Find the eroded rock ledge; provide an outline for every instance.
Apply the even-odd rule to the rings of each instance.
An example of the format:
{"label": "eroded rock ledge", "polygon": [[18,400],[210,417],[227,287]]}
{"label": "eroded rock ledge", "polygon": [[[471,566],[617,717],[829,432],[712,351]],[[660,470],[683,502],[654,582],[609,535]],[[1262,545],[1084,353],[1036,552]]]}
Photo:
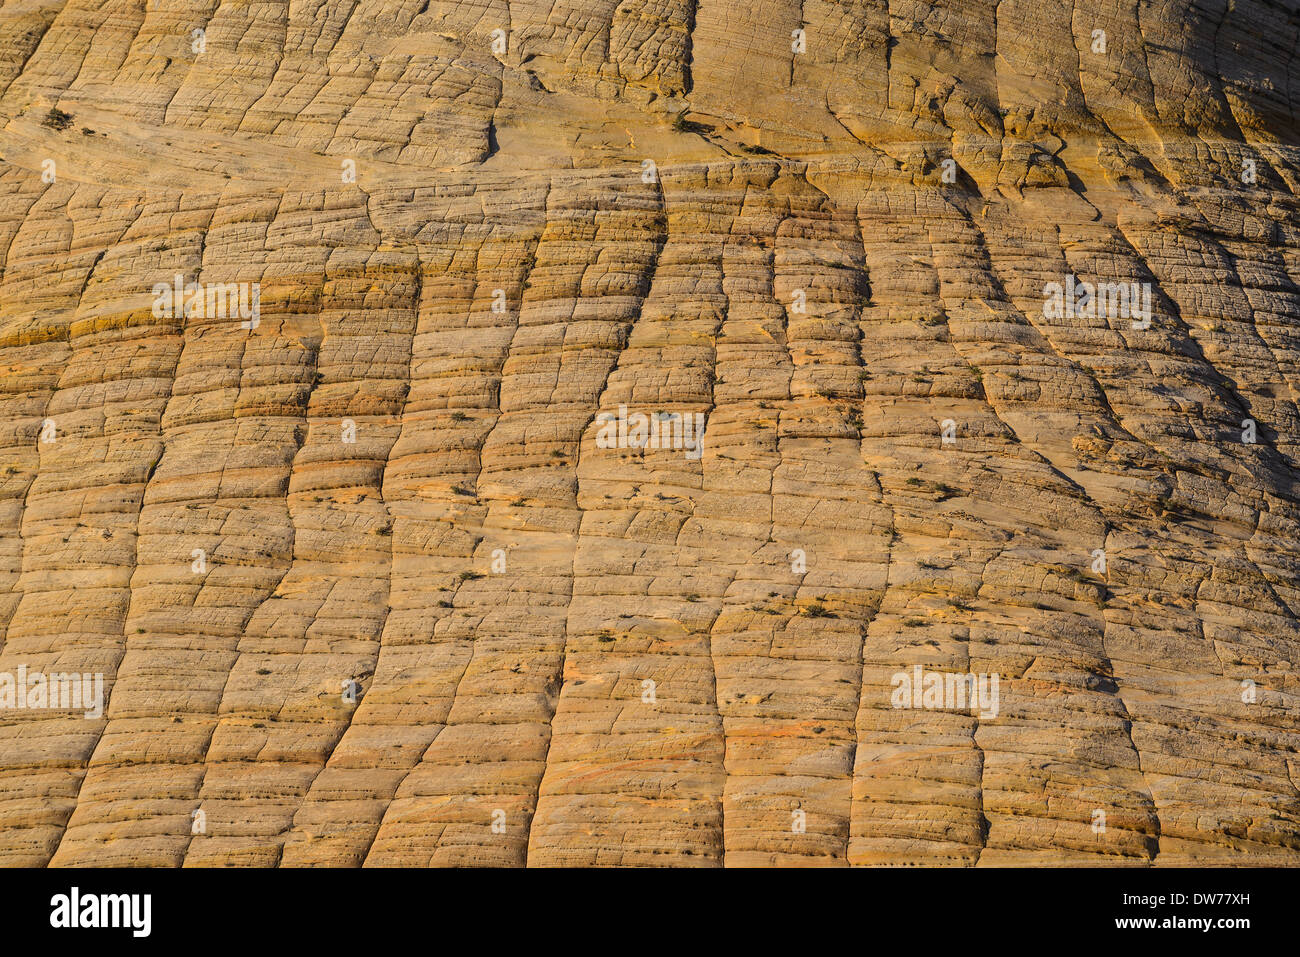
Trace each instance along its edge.
{"label": "eroded rock ledge", "polygon": [[[343,0],[304,5],[53,0],[0,9],[0,671],[103,673],[105,712],[0,710],[0,864],[183,865],[1300,863],[1297,396],[1300,387],[1299,16],[1282,0],[724,2],[720,0]],[[1000,678],[996,718],[967,709],[893,707],[893,677],[915,667]],[[1067,280],[1148,284],[1153,317],[1045,316],[1043,288]],[[598,444],[599,415],[704,414],[701,454]],[[258,284],[259,321],[155,308],[154,284]]]}

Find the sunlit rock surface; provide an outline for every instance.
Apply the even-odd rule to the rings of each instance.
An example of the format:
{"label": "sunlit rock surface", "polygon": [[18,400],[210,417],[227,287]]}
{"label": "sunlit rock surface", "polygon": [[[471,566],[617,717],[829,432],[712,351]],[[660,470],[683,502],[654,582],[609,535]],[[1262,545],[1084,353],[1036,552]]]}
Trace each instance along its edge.
{"label": "sunlit rock surface", "polygon": [[[1285,0],[942,0],[500,0],[273,3],[8,0],[0,14],[0,670],[104,675],[104,711],[0,709],[0,865],[859,865],[1300,863],[1300,486],[1300,132],[1300,14]],[[998,675],[998,707],[895,707],[897,674]],[[702,448],[609,447],[599,430],[623,406],[627,415],[704,415]],[[1150,319],[1046,306],[1045,288],[1069,281],[1147,285]],[[259,290],[257,319],[159,306],[154,287],[178,282]]]}

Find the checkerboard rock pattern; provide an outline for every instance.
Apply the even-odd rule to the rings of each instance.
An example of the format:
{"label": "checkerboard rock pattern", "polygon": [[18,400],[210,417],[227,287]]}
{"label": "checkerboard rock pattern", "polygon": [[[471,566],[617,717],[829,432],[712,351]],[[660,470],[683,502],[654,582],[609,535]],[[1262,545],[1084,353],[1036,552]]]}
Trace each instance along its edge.
{"label": "checkerboard rock pattern", "polygon": [[[1300,863],[1300,484],[1300,66],[1300,15],[1284,0],[835,0],[323,0],[307,4],[180,0],[44,0],[0,6],[0,671],[102,673],[103,714],[19,707],[0,709],[0,865],[862,865]],[[969,707],[895,707],[895,679],[914,669],[1000,677],[996,717]],[[1152,292],[1148,324],[1089,308],[1045,309],[1045,289],[1068,282],[1139,284]],[[627,414],[705,416],[699,449],[599,442],[602,421]],[[255,320],[199,302],[160,309],[156,284],[258,290]]]}

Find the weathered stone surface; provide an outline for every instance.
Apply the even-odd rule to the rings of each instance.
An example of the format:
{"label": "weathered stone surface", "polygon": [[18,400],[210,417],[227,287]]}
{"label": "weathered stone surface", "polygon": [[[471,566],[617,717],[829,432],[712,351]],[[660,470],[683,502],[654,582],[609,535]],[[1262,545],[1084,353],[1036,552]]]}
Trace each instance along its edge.
{"label": "weathered stone surface", "polygon": [[[0,863],[8,865],[787,865],[1300,863],[1300,490],[1299,15],[1284,0],[1000,0],[775,0],[369,0],[308,5],[48,2],[0,7],[0,673],[102,673],[105,711],[0,709]],[[1000,677],[998,711],[893,707],[894,678],[913,669]],[[1151,286],[1150,328],[1122,316],[1051,315],[1044,288],[1068,277]],[[619,410],[704,416],[703,449],[605,447],[600,426]],[[202,284],[259,284],[259,319],[155,310],[154,285],[177,277]]]}

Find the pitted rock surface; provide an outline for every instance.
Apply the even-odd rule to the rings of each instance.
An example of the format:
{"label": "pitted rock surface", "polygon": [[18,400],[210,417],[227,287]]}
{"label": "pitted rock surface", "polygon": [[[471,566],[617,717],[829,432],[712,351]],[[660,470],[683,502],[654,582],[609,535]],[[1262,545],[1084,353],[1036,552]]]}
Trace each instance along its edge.
{"label": "pitted rock surface", "polygon": [[[0,672],[102,673],[105,711],[0,709],[0,865],[860,865],[1300,863],[1300,485],[1300,67],[1300,15],[1288,0],[771,0],[323,0],[313,3],[8,1],[0,19]],[[914,668],[1000,677],[998,711],[893,707],[894,676]],[[1068,279],[1150,287],[1152,317],[1047,315],[1044,287]],[[607,447],[598,432],[619,411],[704,416],[703,449]],[[260,320],[156,309],[155,284],[259,284]]]}

